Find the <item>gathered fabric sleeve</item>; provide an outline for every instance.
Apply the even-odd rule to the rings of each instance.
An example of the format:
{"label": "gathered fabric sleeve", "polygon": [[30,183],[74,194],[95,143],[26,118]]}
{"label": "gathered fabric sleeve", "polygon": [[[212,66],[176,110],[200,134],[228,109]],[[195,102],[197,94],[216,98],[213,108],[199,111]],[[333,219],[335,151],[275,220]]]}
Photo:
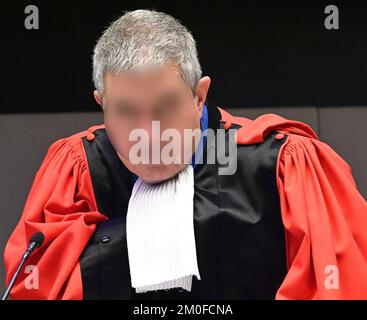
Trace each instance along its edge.
{"label": "gathered fabric sleeve", "polygon": [[14,273],[32,235],[37,232],[42,232],[45,237],[43,245],[32,254],[25,264],[10,294],[12,299],[83,299],[83,293],[82,282],[79,263],[79,258],[88,241],[92,235],[98,222],[107,220],[106,216],[98,212],[82,143],[81,138],[73,142],[66,138],[57,141],[51,145],[35,177],[20,220],[7,243],[4,253],[4,259],[6,270],[6,283],[9,284],[11,278]]}
{"label": "gathered fabric sleeve", "polygon": [[331,147],[317,139],[290,134],[279,153],[277,172],[277,182],[280,198],[282,217],[285,230],[287,253],[287,264],[288,272],[276,295],[276,299],[367,299],[367,202],[358,191],[350,167]]}

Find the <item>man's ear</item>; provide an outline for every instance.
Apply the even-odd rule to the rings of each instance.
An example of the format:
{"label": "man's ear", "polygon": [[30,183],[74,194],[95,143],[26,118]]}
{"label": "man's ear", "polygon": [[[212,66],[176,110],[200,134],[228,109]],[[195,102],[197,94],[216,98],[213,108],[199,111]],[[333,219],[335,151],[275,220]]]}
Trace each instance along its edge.
{"label": "man's ear", "polygon": [[210,77],[206,76],[202,78],[198,81],[198,83],[196,93],[197,98],[198,100],[198,104],[197,106],[200,112],[202,112],[203,106],[206,100],[208,91],[210,86],[211,81]]}
{"label": "man's ear", "polygon": [[100,93],[96,90],[94,90],[93,94],[96,101],[102,108],[103,110],[103,102],[102,95],[100,95]]}

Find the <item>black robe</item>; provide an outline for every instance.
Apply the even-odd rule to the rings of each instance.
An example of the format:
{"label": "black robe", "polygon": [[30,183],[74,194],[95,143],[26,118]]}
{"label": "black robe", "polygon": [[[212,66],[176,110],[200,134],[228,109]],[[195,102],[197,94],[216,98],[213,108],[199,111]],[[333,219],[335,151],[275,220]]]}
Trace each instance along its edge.
{"label": "black robe", "polygon": [[[193,279],[191,293],[181,289],[161,290],[137,294],[131,286],[125,227],[127,208],[135,177],[122,164],[108,138],[104,125],[98,125],[55,142],[51,145],[35,178],[21,217],[6,246],[4,254],[8,285],[32,234],[42,232],[45,237],[44,244],[32,254],[23,268],[10,294],[13,299],[272,299],[367,299],[367,203],[358,191],[349,165],[325,143],[321,142],[311,128],[302,122],[288,120],[273,114],[263,115],[254,120],[232,116],[208,100],[208,127],[214,130],[220,128],[226,130],[226,142],[216,146],[222,150],[214,154],[223,154],[232,138],[228,129],[236,129],[237,153],[228,155],[237,157],[237,171],[232,175],[220,175],[221,161],[206,164],[206,151],[215,148],[214,138],[209,135],[203,156],[203,164],[198,163],[194,170],[194,227],[198,265],[202,280]],[[29,290],[24,285],[25,278],[37,276],[40,284],[38,290]],[[29,265],[37,267],[31,274],[24,271]]]}
{"label": "black robe", "polygon": [[[207,141],[208,149],[204,148],[203,161],[195,167],[194,176],[194,226],[198,264],[202,280],[193,277],[191,292],[178,288],[138,293],[131,286],[126,237],[126,212],[134,181],[133,176],[122,164],[108,139],[105,129],[94,130],[95,140],[82,139],[87,156],[99,211],[108,213],[110,221],[100,223],[94,235],[80,258],[84,295],[85,299],[250,299],[273,299],[286,273],[285,240],[275,176],[278,152],[286,137],[279,140],[275,139],[275,133],[270,134],[261,145],[241,145],[237,151],[237,169],[235,175],[218,175],[218,168],[221,164],[206,164],[206,151],[215,147],[214,139]],[[207,106],[209,122],[208,127],[215,130],[223,127],[218,109],[209,101]],[[231,129],[237,129],[239,125],[232,125]],[[226,140],[228,145],[228,128]],[[227,147],[222,144],[219,148]]]}

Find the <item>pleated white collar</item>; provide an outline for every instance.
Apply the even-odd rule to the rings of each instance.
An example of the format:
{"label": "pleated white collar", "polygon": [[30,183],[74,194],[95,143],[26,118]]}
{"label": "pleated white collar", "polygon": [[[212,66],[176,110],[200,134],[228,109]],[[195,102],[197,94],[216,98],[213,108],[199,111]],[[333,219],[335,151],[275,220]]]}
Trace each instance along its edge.
{"label": "pleated white collar", "polygon": [[188,165],[176,177],[159,184],[150,184],[143,182],[140,178],[135,182],[129,202],[126,222],[128,254],[132,287],[136,288],[136,293],[179,287],[191,291],[192,277],[194,275],[201,280],[198,268],[194,230],[193,209],[194,187],[194,175],[192,166]]}

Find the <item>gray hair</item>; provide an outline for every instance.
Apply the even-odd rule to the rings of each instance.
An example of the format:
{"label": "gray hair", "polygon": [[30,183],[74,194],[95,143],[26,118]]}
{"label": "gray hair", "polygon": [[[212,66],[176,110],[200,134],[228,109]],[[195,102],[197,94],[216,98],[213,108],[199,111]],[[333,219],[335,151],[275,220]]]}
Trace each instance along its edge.
{"label": "gray hair", "polygon": [[117,19],[106,29],[98,40],[94,49],[93,62],[93,79],[95,87],[101,95],[104,93],[104,79],[107,73],[110,72],[117,74],[145,64],[162,65],[168,65],[177,64],[182,78],[195,94],[198,81],[201,77],[202,71],[198,58],[195,40],[189,30],[179,22],[180,21],[165,13],[152,10],[141,10],[125,11],[124,15]]}

